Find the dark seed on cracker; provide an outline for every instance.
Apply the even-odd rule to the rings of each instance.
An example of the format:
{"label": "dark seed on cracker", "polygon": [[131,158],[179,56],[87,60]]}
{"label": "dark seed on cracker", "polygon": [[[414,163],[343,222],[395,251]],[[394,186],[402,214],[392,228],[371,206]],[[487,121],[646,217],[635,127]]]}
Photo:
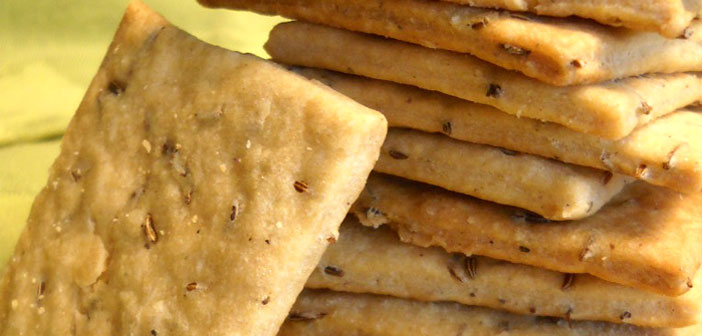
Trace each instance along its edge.
{"label": "dark seed on cracker", "polygon": [[576,60],[571,61],[571,63],[570,63],[573,67],[578,68],[582,68],[583,65],[581,61],[576,59]]}
{"label": "dark seed on cracker", "polygon": [[195,282],[191,282],[186,285],[186,290],[189,291],[193,291],[197,289],[198,288],[198,284]]}
{"label": "dark seed on cracker", "polygon": [[301,181],[295,181],[293,186],[296,191],[300,193],[306,192],[308,188],[308,186],[305,182]]}
{"label": "dark seed on cracker", "polygon": [[192,192],[193,194],[192,190],[190,191],[188,191],[185,197],[185,204],[189,205],[191,203],[192,199]]}
{"label": "dark seed on cracker", "polygon": [[326,266],[324,270],[325,273],[329,275],[340,277],[343,277],[344,275],[344,271],[341,269],[337,267],[333,266]]}
{"label": "dark seed on cracker", "polygon": [[150,242],[155,243],[158,241],[158,234],[154,226],[154,225],[151,213],[147,214],[144,226],[144,232]]}
{"label": "dark seed on cracker", "polygon": [[442,124],[442,129],[445,134],[450,135],[451,135],[452,131],[452,125],[450,121],[447,121]]}
{"label": "dark seed on cracker", "polygon": [[318,312],[306,312],[302,311],[304,312],[291,312],[288,316],[288,320],[293,321],[310,321],[318,319],[325,317],[328,313]]}
{"label": "dark seed on cracker", "polygon": [[524,246],[519,246],[519,250],[524,253],[530,253],[530,249]]}
{"label": "dark seed on cracker", "polygon": [[628,319],[632,317],[632,314],[630,312],[626,311],[624,313],[620,315],[620,320],[623,320]]}
{"label": "dark seed on cracker", "polygon": [[389,153],[390,156],[395,159],[399,160],[403,160],[408,159],[408,155],[404,154],[404,153],[394,150],[390,150]]}
{"label": "dark seed on cracker", "polygon": [[467,274],[471,279],[475,279],[475,278],[477,274],[477,259],[475,256],[471,256],[466,258],[466,264],[465,262],[467,273]]}
{"label": "dark seed on cracker", "polygon": [[500,47],[508,53],[512,55],[519,56],[528,56],[531,52],[530,50],[523,48],[510,44],[500,44]]}
{"label": "dark seed on cracker", "polygon": [[567,290],[571,287],[573,286],[575,279],[575,274],[574,274],[569,273],[564,275],[564,279],[561,288],[561,290]]}
{"label": "dark seed on cracker", "polygon": [[642,114],[647,115],[652,111],[652,107],[647,103],[646,102],[642,102],[640,108],[639,106],[638,112]]}
{"label": "dark seed on cracker", "polygon": [[502,89],[500,85],[494,84],[489,84],[486,94],[487,97],[499,98],[502,94]]}
{"label": "dark seed on cracker", "polygon": [[515,156],[520,153],[510,150],[504,148],[500,148],[501,152],[506,155],[509,156]]}
{"label": "dark seed on cracker", "polygon": [[270,297],[268,296],[267,296],[260,302],[264,305],[267,305],[270,301]]}
{"label": "dark seed on cracker", "polygon": [[115,95],[119,95],[124,92],[125,88],[124,84],[118,81],[111,81],[108,86],[108,89],[111,93]]}

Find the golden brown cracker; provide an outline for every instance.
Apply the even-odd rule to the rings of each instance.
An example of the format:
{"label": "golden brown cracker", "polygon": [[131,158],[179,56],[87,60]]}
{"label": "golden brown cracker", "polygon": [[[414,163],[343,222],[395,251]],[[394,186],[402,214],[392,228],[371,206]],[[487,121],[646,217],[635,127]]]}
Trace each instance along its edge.
{"label": "golden brown cracker", "polygon": [[[524,315],[551,316],[576,320],[589,320],[631,324],[649,327],[682,327],[702,323],[702,289],[696,287],[676,298],[630,288],[605,281],[586,274],[567,274],[473,255],[468,257],[460,253],[451,254],[438,247],[424,248],[400,242],[395,232],[383,227],[376,229],[362,227],[355,218],[347,218],[340,228],[339,240],[327,249],[318,266],[306,283],[305,287],[357,293],[370,293],[423,301],[448,301],[475,306],[482,306]],[[702,280],[702,272],[698,272],[697,280]]]}
{"label": "golden brown cracker", "polygon": [[380,157],[374,169],[376,171],[430,184],[485,200],[527,209],[551,220],[569,220],[582,218],[594,214],[626,185],[633,180],[629,177],[600,170],[568,164],[528,154],[519,153],[499,148],[460,141],[441,135],[407,129],[391,128],[383,145]]}
{"label": "golden brown cracker", "polygon": [[364,225],[375,226],[387,223],[399,232],[403,241],[423,246],[440,246],[451,252],[459,252],[468,255],[475,254],[512,262],[540,267],[565,273],[588,273],[605,280],[635,288],[673,296],[683,294],[693,287],[693,279],[699,267],[702,256],[702,207],[702,193],[686,195],[640,182],[630,185],[594,215],[578,221],[562,222],[550,222],[521,210],[475,199],[418,183],[382,175],[373,174],[360,198],[352,209]]}
{"label": "golden brown cracker", "polygon": [[471,7],[441,1],[421,0],[234,0],[199,0],[206,6],[250,10],[266,14],[275,14],[310,22],[388,37],[429,47],[470,54],[506,69],[518,71],[544,82],[560,86],[594,83],[648,73],[672,73],[702,70],[702,22],[693,22],[684,38],[669,39],[654,33],[640,32],[603,26],[588,20],[553,18],[522,13],[516,14],[505,11]]}
{"label": "golden brown cracker", "polygon": [[446,95],[405,85],[318,69],[304,68],[294,68],[295,71],[309,78],[316,79],[361,103],[383,113],[392,127],[402,127],[444,134],[455,139],[505,148],[510,150],[533,154],[578,165],[586,166],[632,176],[652,184],[671,188],[678,191],[689,193],[702,191],[702,115],[699,108],[686,108],[657,119],[639,128],[621,140],[613,141],[577,132],[553,123],[546,123],[527,118],[518,118],[504,113],[490,106],[473,103]]}
{"label": "golden brown cracker", "polygon": [[51,169],[49,181],[35,201],[27,225],[0,283],[0,335],[127,335],[274,335],[353,201],[360,192],[377,156],[386,130],[385,118],[340,94],[251,55],[243,55],[206,44],[171,25],[140,2],[132,2],[105,57],[63,139],[61,153]]}
{"label": "golden brown cracker", "polygon": [[557,87],[534,80],[512,71],[507,71],[468,55],[439,50],[434,50],[402,42],[306,23],[295,22],[280,24],[274,28],[265,47],[274,60],[289,64],[328,69],[406,84],[441,92],[464,99],[496,107],[500,110],[519,117],[526,117],[560,124],[576,131],[611,139],[619,139],[629,134],[637,127],[702,99],[702,75],[693,73],[643,76],[597,84],[569,87]]}
{"label": "golden brown cracker", "polygon": [[636,30],[653,31],[670,38],[678,38],[686,36],[685,30],[691,23],[692,19],[697,16],[702,8],[702,1],[696,0],[665,0],[643,1],[613,0],[580,1],[576,0],[561,0],[557,1],[549,0],[445,0],[451,2],[472,6],[530,12],[539,15],[562,17],[575,16],[592,19],[604,24],[612,26],[620,26]]}
{"label": "golden brown cracker", "polygon": [[698,335],[702,327],[694,326],[680,329],[668,328],[642,328],[630,325],[601,322],[569,321],[563,319],[517,315],[479,307],[466,306],[455,303],[431,303],[408,300],[385,296],[327,291],[304,290],[298,298],[293,309],[278,334],[282,336],[305,335],[340,335],[389,336],[420,335],[424,336],[513,335],[535,336],[550,335],[589,335],[608,336],[645,335],[649,336]]}

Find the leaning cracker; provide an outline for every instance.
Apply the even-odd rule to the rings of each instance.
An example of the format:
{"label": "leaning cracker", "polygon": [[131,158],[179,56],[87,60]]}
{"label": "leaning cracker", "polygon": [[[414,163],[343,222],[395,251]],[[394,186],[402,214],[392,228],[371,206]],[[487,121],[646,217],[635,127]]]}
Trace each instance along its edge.
{"label": "leaning cracker", "polygon": [[539,82],[515,72],[505,70],[468,55],[439,50],[434,50],[402,42],[306,23],[295,22],[280,24],[274,28],[265,47],[268,52],[275,60],[289,64],[328,69],[406,84],[437,91],[468,100],[493,106],[509,114],[557,123],[577,131],[617,140],[627,135],[636,127],[702,99],[702,75],[693,73],[650,75],[597,84],[572,87],[557,87]]}
{"label": "leaning cracker", "polygon": [[460,141],[441,135],[406,129],[391,128],[388,132],[380,157],[374,169],[376,171],[430,184],[485,200],[527,209],[551,220],[569,220],[582,218],[594,214],[626,185],[633,180],[629,177],[600,170],[568,164],[528,154],[523,154],[499,148]]}
{"label": "leaning cracker", "polygon": [[533,119],[513,117],[489,106],[473,103],[435,92],[395,83],[311,68],[294,68],[295,71],[307,77],[319,80],[338,91],[367,106],[384,113],[391,127],[411,128],[427,132],[441,133],[458,140],[495,146],[555,159],[559,161],[606,170],[635,177],[653,184],[688,193],[702,191],[702,115],[700,108],[686,108],[657,119],[637,129],[628,136],[618,141],[609,140],[577,132],[553,123],[544,123]]}
{"label": "leaning cracker", "polygon": [[315,84],[257,57],[235,53],[206,44],[177,29],[139,2],[131,3],[100,68],[63,139],[61,154],[53,165],[47,187],[37,197],[26,227],[0,285],[0,335],[110,335],[274,335],[304,284],[361,188],[377,157],[386,126],[382,116],[321,85]]}
{"label": "leaning cracker", "polygon": [[693,280],[702,260],[702,193],[683,195],[664,188],[654,187],[641,182],[630,185],[594,215],[578,221],[562,222],[550,222],[521,210],[475,199],[418,183],[381,175],[373,174],[363,193],[352,209],[364,225],[375,226],[387,223],[399,233],[403,241],[422,246],[440,246],[451,252],[459,252],[468,255],[475,254],[512,262],[540,267],[565,273],[588,273],[607,281],[671,296],[683,294],[693,287]]}
{"label": "leaning cracker", "polygon": [[528,76],[553,85],[563,86],[598,82],[649,73],[672,73],[702,70],[702,22],[694,22],[683,39],[668,39],[655,33],[639,32],[603,26],[587,20],[552,18],[458,5],[440,1],[416,0],[240,0],[198,0],[208,6],[251,10],[266,14],[275,14],[325,25],[384,36],[429,47],[470,54],[506,69],[519,71]]}
{"label": "leaning cracker", "polygon": [[650,336],[667,335],[697,335],[702,331],[700,325],[680,329],[668,328],[643,328],[630,325],[601,322],[575,321],[545,317],[517,315],[480,307],[465,306],[455,303],[429,303],[384,296],[365,294],[356,294],[328,291],[317,291],[305,289],[298,298],[280,332],[279,336],[306,335],[336,335],[393,336],[416,335],[437,336],[510,335],[538,336],[547,335],[594,335],[603,336],[646,335]]}
{"label": "leaning cracker", "polygon": [[576,0],[518,0],[446,0],[451,2],[473,6],[529,12],[540,15],[561,17],[576,16],[592,19],[606,25],[627,27],[634,30],[655,31],[669,38],[685,37],[685,30],[691,23],[692,19],[696,17],[702,8],[702,0],[665,0],[643,1],[611,0],[582,1]]}
{"label": "leaning cracker", "polygon": [[[474,306],[482,306],[524,315],[551,316],[574,320],[597,320],[651,327],[682,327],[702,323],[702,308],[699,303],[702,298],[702,289],[698,287],[681,296],[671,297],[630,288],[604,281],[586,274],[568,274],[476,256],[468,256],[458,253],[451,254],[438,247],[424,248],[400,242],[396,234],[388,228],[371,229],[362,227],[355,218],[347,218],[340,228],[339,240],[327,249],[318,266],[306,283],[306,288],[317,288],[358,293],[371,293],[424,301],[451,301]],[[698,272],[696,281],[702,281],[702,272]]]}

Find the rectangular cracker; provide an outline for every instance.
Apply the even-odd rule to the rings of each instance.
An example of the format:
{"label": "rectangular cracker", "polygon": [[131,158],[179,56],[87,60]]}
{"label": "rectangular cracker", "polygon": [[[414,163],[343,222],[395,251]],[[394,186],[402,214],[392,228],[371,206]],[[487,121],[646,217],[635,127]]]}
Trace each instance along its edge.
{"label": "rectangular cracker", "polygon": [[574,0],[445,0],[451,2],[472,6],[530,12],[539,15],[562,17],[575,16],[592,19],[606,25],[627,27],[634,30],[653,31],[670,38],[684,37],[685,30],[702,9],[702,0],[659,0],[649,1],[611,0],[582,1]]}
{"label": "rectangular cracker", "polygon": [[517,71],[546,83],[559,86],[593,83],[649,73],[673,73],[702,70],[702,22],[693,22],[685,39],[668,39],[655,33],[640,32],[603,26],[587,20],[541,17],[524,13],[514,14],[504,11],[465,6],[441,1],[420,0],[225,0],[198,0],[206,6],[250,10],[265,14],[276,14],[304,21],[388,37],[429,47],[470,54],[503,68]]}
{"label": "rectangular cracker", "polygon": [[641,182],[630,185],[594,215],[578,221],[562,222],[551,222],[526,214],[522,210],[483,201],[422,184],[378,174],[372,174],[364,191],[352,209],[364,225],[373,226],[387,224],[399,232],[402,240],[421,246],[440,246],[449,251],[470,255],[474,254],[548,269],[565,273],[588,273],[605,280],[635,288],[672,296],[683,294],[693,287],[693,279],[700,265],[702,254],[702,193],[683,195],[667,189],[655,187]]}
{"label": "rectangular cracker", "polygon": [[485,200],[526,209],[551,220],[571,220],[586,217],[595,213],[627,184],[633,180],[629,177],[591,168],[573,165],[528,154],[519,153],[499,148],[460,141],[438,134],[398,128],[391,128],[383,145],[380,157],[374,169],[376,171],[430,184]]}
{"label": "rectangular cracker", "polygon": [[637,129],[621,140],[613,141],[574,131],[553,123],[544,123],[530,118],[517,118],[486,105],[477,104],[435,92],[395,83],[312,68],[292,68],[297,72],[309,78],[316,79],[359,102],[384,114],[391,127],[402,127],[443,134],[459,140],[489,145],[550,158],[564,162],[606,170],[635,177],[655,185],[668,187],[681,192],[689,193],[702,191],[702,110],[698,108],[686,108],[657,119]]}
{"label": "rectangular cracker", "polygon": [[403,336],[408,335],[434,336],[505,335],[541,336],[546,335],[594,335],[603,336],[646,335],[650,336],[697,335],[702,331],[702,327],[698,326],[677,329],[671,328],[643,328],[630,325],[602,322],[574,321],[569,324],[567,320],[545,317],[517,315],[480,307],[466,306],[455,303],[426,302],[414,301],[387,296],[311,290],[305,289],[298,298],[287,320],[281,328],[279,335],[283,336],[306,335],[304,336],[325,335]]}
{"label": "rectangular cracker", "polygon": [[468,100],[493,106],[509,114],[557,123],[579,132],[591,134],[611,139],[619,139],[629,134],[636,127],[702,99],[702,73],[661,74],[630,78],[598,84],[569,87],[557,87],[534,80],[515,72],[502,69],[471,56],[442,50],[435,50],[393,40],[306,23],[294,22],[280,24],[273,29],[265,48],[276,61],[289,64],[328,69],[406,84],[437,91]]}
{"label": "rectangular cracker", "polygon": [[243,55],[206,44],[171,25],[140,2],[132,2],[101,65],[63,139],[61,154],[53,165],[48,183],[34,202],[28,222],[0,284],[0,335],[235,335],[274,335],[328,244],[327,239],[335,236],[349,206],[360,192],[377,156],[387,126],[382,115],[358,104],[336,92],[251,55]]}
{"label": "rectangular cracker", "polygon": [[[318,266],[306,283],[305,288],[329,289],[337,291],[386,295],[422,301],[450,301],[473,306],[482,306],[524,315],[552,316],[575,320],[589,320],[625,323],[648,327],[683,327],[702,323],[702,290],[699,286],[678,297],[671,297],[630,288],[602,280],[586,274],[565,274],[525,265],[511,263],[474,255],[469,257],[459,253],[450,254],[438,247],[424,248],[400,242],[395,232],[383,227],[376,229],[362,227],[355,218],[347,218],[340,228],[339,240],[327,249]],[[698,272],[695,282],[702,281],[702,272]]]}

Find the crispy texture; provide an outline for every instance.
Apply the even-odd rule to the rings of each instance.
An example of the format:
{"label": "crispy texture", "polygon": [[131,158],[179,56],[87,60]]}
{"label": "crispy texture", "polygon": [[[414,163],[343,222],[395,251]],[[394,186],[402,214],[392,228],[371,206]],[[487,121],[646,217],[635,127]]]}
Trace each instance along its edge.
{"label": "crispy texture", "polygon": [[630,325],[595,322],[575,321],[569,324],[567,320],[532,316],[516,315],[480,307],[465,306],[455,303],[431,303],[408,300],[391,297],[365,294],[355,294],[327,291],[315,291],[306,289],[298,298],[288,319],[281,328],[279,336],[301,335],[382,336],[418,335],[441,336],[522,335],[526,336],[557,335],[648,335],[697,335],[702,331],[700,325],[679,329],[666,328],[656,329],[641,328]]}
{"label": "crispy texture", "polygon": [[506,69],[518,71],[544,82],[560,86],[594,83],[648,73],[672,73],[702,70],[702,22],[693,23],[686,39],[668,39],[657,34],[607,27],[585,20],[540,17],[528,14],[510,14],[509,12],[458,5],[447,2],[428,0],[198,0],[208,6],[251,10],[266,14],[277,14],[305,21],[389,37],[429,47],[470,54]]}
{"label": "crispy texture", "polygon": [[483,201],[414,182],[373,174],[361,196],[352,209],[364,225],[377,226],[386,223],[399,232],[403,241],[422,246],[440,246],[451,252],[480,255],[567,273],[588,273],[608,281],[667,295],[681,295],[691,288],[702,257],[702,194],[683,195],[669,190],[640,183],[630,185],[593,216],[577,221],[557,223],[544,221],[537,217],[526,215],[520,210]]}
{"label": "crispy texture", "polygon": [[591,168],[576,166],[532,155],[513,152],[498,148],[455,140],[442,135],[407,129],[391,128],[381,151],[380,157],[374,169],[376,171],[438,186],[453,191],[498,203],[514,206],[529,210],[551,220],[569,220],[583,218],[595,213],[627,184],[633,180],[629,177]]}
{"label": "crispy texture", "polygon": [[689,193],[702,191],[702,115],[699,108],[687,108],[657,119],[638,129],[624,139],[613,141],[573,131],[557,124],[540,122],[536,120],[511,116],[489,106],[473,103],[436,92],[384,81],[311,68],[293,68],[306,77],[319,80],[340,92],[369,107],[381,111],[386,117],[391,127],[411,128],[427,132],[442,133],[458,140],[495,146],[555,159],[561,161],[629,175],[656,185],[668,187],[681,192]]}
{"label": "crispy texture", "polygon": [[[450,254],[438,247],[424,248],[400,242],[396,234],[388,228],[371,229],[362,227],[357,220],[348,218],[341,226],[339,240],[327,249],[318,266],[306,283],[305,288],[320,288],[348,292],[378,294],[423,301],[451,301],[474,306],[483,306],[524,315],[552,316],[580,320],[598,320],[652,327],[684,327],[702,322],[702,308],[699,303],[702,298],[702,289],[698,287],[681,296],[671,297],[638,290],[607,282],[586,274],[573,275],[569,285],[564,287],[565,279],[569,276],[558,272],[476,256],[467,258],[462,254]],[[698,272],[697,279],[701,281],[702,272]],[[342,272],[331,272],[327,269],[338,270]]]}
{"label": "crispy texture", "polygon": [[572,87],[557,87],[539,82],[512,71],[505,70],[470,56],[441,50],[434,50],[402,42],[307,23],[293,22],[278,25],[273,30],[265,47],[269,54],[277,61],[289,64],[328,69],[406,84],[437,91],[468,100],[493,106],[509,114],[557,123],[577,131],[612,139],[618,139],[626,136],[636,127],[702,99],[702,74],[688,74],[652,75],[597,84]]}
{"label": "crispy texture", "polygon": [[28,223],[0,285],[0,335],[129,335],[274,335],[327,245],[327,238],[335,236],[350,204],[358,196],[376,158],[387,126],[382,116],[329,89],[253,56],[235,53],[206,44],[172,26],[141,3],[131,3],[100,68],[63,139],[61,153],[51,169],[49,182],[35,200]]}
{"label": "crispy texture", "polygon": [[702,1],[696,0],[665,0],[643,1],[621,0],[599,0],[589,1],[567,0],[445,0],[456,3],[479,7],[506,9],[513,11],[526,11],[540,15],[561,17],[576,16],[592,19],[606,25],[627,27],[636,30],[655,31],[667,37],[672,38],[680,37],[700,11],[702,7]]}

